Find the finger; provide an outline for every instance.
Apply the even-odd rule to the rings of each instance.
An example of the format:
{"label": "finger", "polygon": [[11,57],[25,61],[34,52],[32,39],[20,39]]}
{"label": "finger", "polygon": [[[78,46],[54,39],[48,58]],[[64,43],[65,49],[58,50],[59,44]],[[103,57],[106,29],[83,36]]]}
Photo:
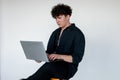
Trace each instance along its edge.
{"label": "finger", "polygon": [[51,59],[54,60],[56,59],[56,56],[55,56]]}
{"label": "finger", "polygon": [[41,63],[43,61],[34,60],[38,63]]}
{"label": "finger", "polygon": [[55,60],[56,58],[56,56],[54,55],[52,55],[48,58],[51,60]]}
{"label": "finger", "polygon": [[53,59],[53,55],[49,55],[48,59],[49,58],[51,61]]}

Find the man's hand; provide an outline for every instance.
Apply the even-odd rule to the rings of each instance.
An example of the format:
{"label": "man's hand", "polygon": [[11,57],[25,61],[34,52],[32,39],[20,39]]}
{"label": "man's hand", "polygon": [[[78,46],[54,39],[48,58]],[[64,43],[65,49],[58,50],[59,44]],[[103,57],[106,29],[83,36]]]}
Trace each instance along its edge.
{"label": "man's hand", "polygon": [[67,62],[72,63],[72,56],[70,55],[64,55],[58,54],[52,53],[54,54],[48,54],[48,55],[49,60],[54,60],[52,61],[57,60],[62,60]]}
{"label": "man's hand", "polygon": [[53,60],[53,61],[57,59],[61,59],[61,55],[57,54],[49,54],[48,56],[49,60]]}
{"label": "man's hand", "polygon": [[35,60],[37,63],[41,63],[43,61]]}

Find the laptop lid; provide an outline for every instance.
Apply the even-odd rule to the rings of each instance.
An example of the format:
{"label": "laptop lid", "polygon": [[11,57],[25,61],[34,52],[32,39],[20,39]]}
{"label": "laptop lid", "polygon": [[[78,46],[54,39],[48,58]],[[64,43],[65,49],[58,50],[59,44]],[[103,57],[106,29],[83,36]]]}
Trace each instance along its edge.
{"label": "laptop lid", "polygon": [[44,46],[42,41],[20,41],[22,47],[26,57],[28,59],[42,61],[49,62],[48,57],[47,59],[47,54],[46,54]]}

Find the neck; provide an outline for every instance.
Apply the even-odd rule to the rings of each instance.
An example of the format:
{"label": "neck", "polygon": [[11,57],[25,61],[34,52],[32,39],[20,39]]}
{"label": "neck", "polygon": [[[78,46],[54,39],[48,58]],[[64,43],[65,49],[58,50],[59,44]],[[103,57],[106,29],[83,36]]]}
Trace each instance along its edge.
{"label": "neck", "polygon": [[62,29],[61,27],[62,31],[71,25],[71,23],[69,21]]}

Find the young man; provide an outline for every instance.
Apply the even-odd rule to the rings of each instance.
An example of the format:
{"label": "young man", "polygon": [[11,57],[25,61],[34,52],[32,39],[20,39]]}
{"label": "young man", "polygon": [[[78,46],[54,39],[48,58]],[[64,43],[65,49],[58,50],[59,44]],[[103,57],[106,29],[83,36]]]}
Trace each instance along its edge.
{"label": "young man", "polygon": [[48,55],[49,60],[52,60],[52,62],[47,62],[35,73],[31,76],[26,79],[21,79],[24,80],[51,80],[49,79],[53,77],[55,78],[66,79],[70,79],[76,73],[79,62],[81,61],[84,53],[85,43],[85,39],[83,33],[74,25],[76,24],[70,23],[70,19],[72,12],[72,10],[70,6],[62,4],[56,4],[52,9],[51,13],[53,17],[56,21],[57,25],[58,23],[59,28],[56,29],[52,34],[49,40],[46,52]]}

